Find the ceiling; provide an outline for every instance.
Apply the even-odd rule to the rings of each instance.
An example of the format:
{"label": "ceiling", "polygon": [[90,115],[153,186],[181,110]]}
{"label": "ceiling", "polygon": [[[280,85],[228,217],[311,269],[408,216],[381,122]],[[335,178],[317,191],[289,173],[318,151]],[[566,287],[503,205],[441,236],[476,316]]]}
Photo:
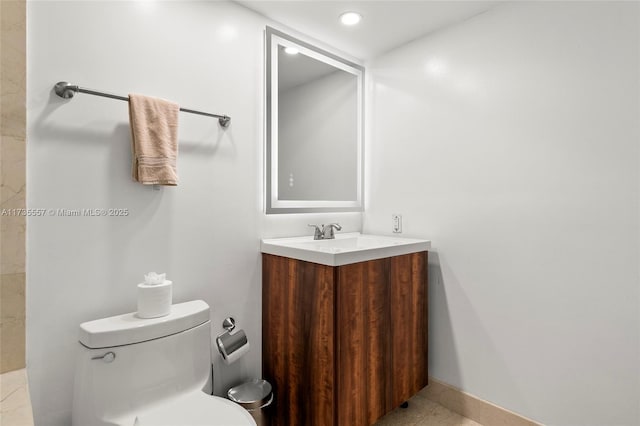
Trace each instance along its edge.
{"label": "ceiling", "polygon": [[[445,27],[461,22],[486,11],[498,4],[498,1],[432,1],[428,0],[398,1],[373,0],[365,1],[317,0],[297,0],[275,1],[237,0],[236,2],[292,29],[323,42],[356,58],[367,60],[419,37]],[[347,27],[341,24],[338,19],[339,15],[346,11],[357,11],[363,16],[362,22],[354,27]]]}

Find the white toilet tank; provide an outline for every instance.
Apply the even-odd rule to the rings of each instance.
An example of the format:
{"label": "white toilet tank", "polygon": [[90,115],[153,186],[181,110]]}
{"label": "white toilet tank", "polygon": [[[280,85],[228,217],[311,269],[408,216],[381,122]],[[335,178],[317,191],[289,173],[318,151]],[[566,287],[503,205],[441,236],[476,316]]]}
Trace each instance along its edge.
{"label": "white toilet tank", "polygon": [[79,351],[76,366],[72,421],[75,426],[134,425],[137,413],[171,398],[190,391],[203,390],[210,394],[211,386],[210,331],[209,306],[203,301],[199,300],[173,305],[170,315],[160,318],[140,319],[133,313],[92,321],[81,324]]}

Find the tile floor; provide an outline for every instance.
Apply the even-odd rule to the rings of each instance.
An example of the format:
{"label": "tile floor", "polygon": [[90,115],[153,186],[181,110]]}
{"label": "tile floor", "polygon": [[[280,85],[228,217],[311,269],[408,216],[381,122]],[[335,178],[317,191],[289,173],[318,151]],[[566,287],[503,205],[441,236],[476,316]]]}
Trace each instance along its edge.
{"label": "tile floor", "polygon": [[1,393],[0,408],[0,424],[8,426],[33,426],[33,420],[26,376],[26,371],[23,369],[0,374],[0,389]]}
{"label": "tile floor", "polygon": [[427,399],[423,390],[409,400],[409,406],[405,409],[399,408],[388,414],[378,421],[374,426],[483,426],[478,423],[455,413],[437,403]]}

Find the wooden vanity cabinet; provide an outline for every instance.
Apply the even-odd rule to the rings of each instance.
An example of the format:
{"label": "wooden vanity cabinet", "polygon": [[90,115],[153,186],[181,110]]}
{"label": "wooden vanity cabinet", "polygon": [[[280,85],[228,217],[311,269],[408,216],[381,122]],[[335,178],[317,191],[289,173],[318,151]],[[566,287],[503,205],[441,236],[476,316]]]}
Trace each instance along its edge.
{"label": "wooden vanity cabinet", "polygon": [[427,384],[427,251],[334,267],[263,253],[263,376],[274,386],[275,402],[271,424],[286,426],[361,426],[370,425],[408,399]]}

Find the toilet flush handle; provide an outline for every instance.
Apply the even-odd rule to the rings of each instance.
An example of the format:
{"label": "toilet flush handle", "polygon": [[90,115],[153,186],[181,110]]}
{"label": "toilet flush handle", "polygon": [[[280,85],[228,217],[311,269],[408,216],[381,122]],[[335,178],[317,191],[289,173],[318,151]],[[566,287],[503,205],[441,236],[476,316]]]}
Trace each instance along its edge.
{"label": "toilet flush handle", "polygon": [[107,363],[109,363],[113,362],[116,357],[116,355],[115,353],[110,351],[103,355],[90,358],[93,360],[98,360],[100,359]]}

